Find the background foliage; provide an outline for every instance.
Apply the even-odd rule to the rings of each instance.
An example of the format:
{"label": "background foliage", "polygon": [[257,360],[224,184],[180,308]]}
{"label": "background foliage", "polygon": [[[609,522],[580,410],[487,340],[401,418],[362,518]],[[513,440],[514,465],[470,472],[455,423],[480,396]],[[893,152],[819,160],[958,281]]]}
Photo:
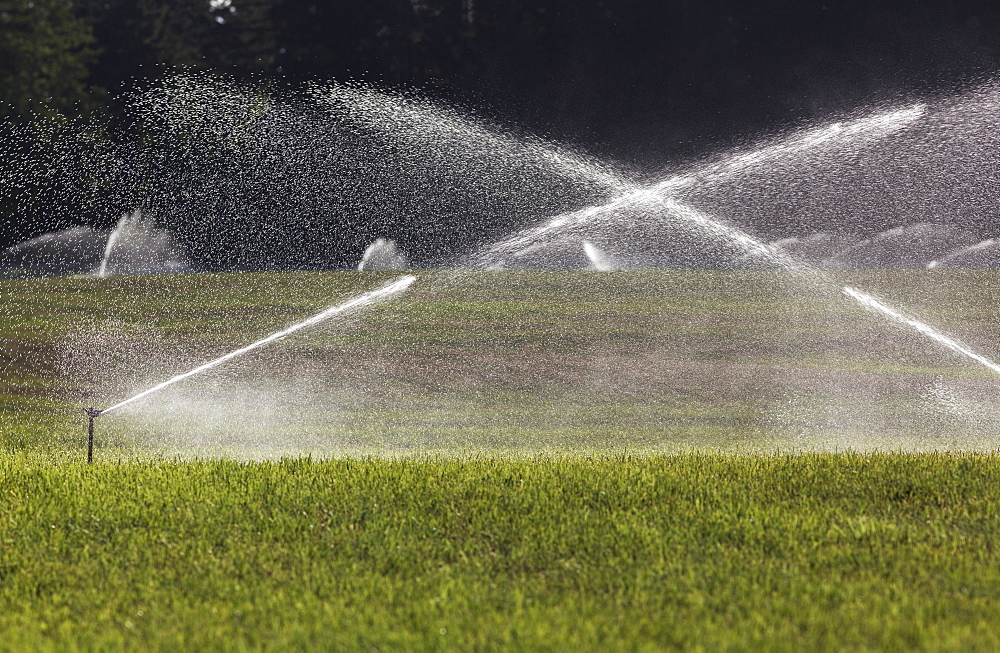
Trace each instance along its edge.
{"label": "background foliage", "polygon": [[[547,136],[648,174],[742,144],[745,139],[878,105],[923,99],[989,78],[1000,68],[1000,8],[976,2],[840,1],[805,3],[783,0],[734,1],[556,0],[344,0],[328,3],[293,0],[0,0],[0,111],[16,125],[31,120],[35,113],[83,114],[96,125],[124,123],[129,91],[153,85],[177,68],[213,72],[271,87],[313,80],[361,81],[418,91],[434,100],[474,107],[474,113],[518,131]],[[43,206],[33,213],[14,203],[8,193],[0,194],[1,246],[81,222],[106,229],[129,207],[107,210],[99,197],[90,206]],[[373,234],[353,232],[339,248],[352,251]],[[386,235],[403,241],[420,227],[406,228]],[[56,158],[42,151],[42,162]]]}
{"label": "background foliage", "polygon": [[961,83],[994,73],[1000,64],[1000,9],[973,2],[952,3],[844,0],[822,3],[764,0],[748,3],[723,0],[652,2],[633,0],[351,0],[324,3],[301,0],[1,0],[0,11],[0,100],[10,104],[5,111],[23,117],[33,102],[45,102],[62,111],[96,109],[136,79],[156,77],[165,65],[212,69],[239,76],[255,75],[288,80],[350,78],[428,89],[487,108],[501,118],[607,149],[617,156],[663,163],[665,155],[696,150],[704,138],[717,138],[865,105],[875,99],[922,91],[938,82]]}

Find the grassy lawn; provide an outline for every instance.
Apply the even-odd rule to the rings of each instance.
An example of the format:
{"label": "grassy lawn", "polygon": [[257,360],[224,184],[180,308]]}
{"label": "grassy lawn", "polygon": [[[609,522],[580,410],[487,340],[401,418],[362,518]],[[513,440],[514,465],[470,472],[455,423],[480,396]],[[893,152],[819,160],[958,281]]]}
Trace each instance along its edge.
{"label": "grassy lawn", "polygon": [[995,650],[1000,642],[1000,524],[995,490],[1000,482],[1000,459],[986,455],[810,454],[783,456],[630,456],[307,461],[80,464],[50,465],[21,454],[0,461],[0,648],[138,648],[202,650],[248,648],[403,649],[654,650],[665,648],[816,650]]}
{"label": "grassy lawn", "polygon": [[[739,650],[995,650],[1000,644],[1000,463],[993,377],[847,303],[771,273],[488,273],[454,276],[425,272],[405,297],[328,323],[99,419],[97,465],[83,465],[84,405],[105,406],[382,283],[393,276],[346,273],[263,273],[105,279],[0,280],[0,650],[215,649],[306,648],[312,649]],[[1000,336],[997,289],[990,272],[895,273],[844,277],[981,349]]]}
{"label": "grassy lawn", "polygon": [[[836,292],[820,292],[787,275],[765,272],[649,272],[600,274],[575,272],[472,273],[421,272],[415,285],[398,299],[332,320],[177,385],[99,421],[98,446],[187,457],[222,455],[249,458],[313,455],[566,451],[784,451],[870,449],[921,451],[989,448],[1000,432],[993,374],[847,301]],[[11,449],[79,450],[87,404],[102,408],[385,282],[395,275],[341,272],[295,272],[0,281],[0,378],[1,444]],[[1000,337],[999,292],[992,272],[897,271],[848,275],[842,281],[872,291],[988,355]]]}

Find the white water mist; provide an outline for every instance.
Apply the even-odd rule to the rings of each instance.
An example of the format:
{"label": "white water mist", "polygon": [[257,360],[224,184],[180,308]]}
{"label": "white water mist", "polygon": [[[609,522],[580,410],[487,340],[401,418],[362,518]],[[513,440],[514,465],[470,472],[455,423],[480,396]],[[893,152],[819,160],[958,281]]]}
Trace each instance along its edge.
{"label": "white water mist", "polygon": [[185,379],[201,373],[232,359],[264,346],[300,330],[352,309],[363,307],[405,290],[416,280],[415,276],[405,275],[380,288],[329,308],[305,320],[250,344],[165,381],[101,411],[104,414],[131,403]]}

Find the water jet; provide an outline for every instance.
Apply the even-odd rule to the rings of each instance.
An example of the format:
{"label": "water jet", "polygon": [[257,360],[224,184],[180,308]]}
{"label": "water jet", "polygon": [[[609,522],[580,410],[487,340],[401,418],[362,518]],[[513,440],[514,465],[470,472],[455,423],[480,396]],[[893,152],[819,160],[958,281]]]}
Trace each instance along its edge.
{"label": "water jet", "polygon": [[374,302],[405,290],[416,280],[416,276],[406,275],[380,288],[329,308],[305,320],[250,344],[174,377],[100,411],[105,414],[153,393],[161,390],[179,381],[201,373],[209,369],[275,341],[283,338],[297,331],[316,324],[333,316]]}
{"label": "water jet", "polygon": [[[910,301],[904,311],[873,297],[908,298],[880,288],[878,275],[849,281],[827,271],[834,254],[892,225],[937,220],[898,200],[911,188],[945,184],[958,168],[942,168],[941,179],[905,176],[937,156],[926,144],[940,142],[943,131],[967,128],[942,101],[841,117],[825,126],[819,123],[749,148],[653,175],[603,163],[545,141],[406,94],[360,85],[326,84],[290,99],[238,88],[190,77],[138,97],[153,153],[140,152],[135,169],[150,181],[135,186],[123,173],[115,211],[139,206],[173,235],[198,268],[221,270],[301,270],[334,267],[368,270],[407,267],[379,238],[358,261],[356,255],[378,233],[403,238],[415,267],[453,266],[446,276],[425,275],[428,286],[458,293],[454,307],[471,305],[478,270],[508,269],[566,270],[547,276],[592,315],[602,315],[627,285],[636,281],[665,295],[671,291],[662,269],[680,268],[703,289],[730,283],[718,270],[765,270],[758,278],[780,278],[776,291],[760,282],[748,292],[782,311],[791,303],[810,307],[787,334],[777,355],[805,368],[819,357],[840,355],[841,341],[809,331],[814,315],[849,323],[842,341],[870,345],[856,348],[864,357],[882,343],[906,365],[918,366],[917,357],[958,354],[995,372],[992,362],[910,315],[933,313]],[[139,325],[125,310],[115,317],[106,312],[71,336],[91,343],[122,342],[119,352],[93,355],[121,358],[118,369],[138,371],[116,377],[125,391],[146,387],[148,373],[170,357],[170,346],[194,350],[186,341],[142,342],[142,327],[160,338],[154,319]],[[594,359],[561,372],[580,387],[608,382],[631,362],[615,342],[601,342],[586,352]],[[451,346],[399,348],[400,359],[421,359],[429,388],[453,366],[466,365],[461,340]],[[310,382],[339,365],[339,359],[288,352],[295,373]],[[750,385],[744,395],[770,407],[799,396],[796,382],[774,375],[773,394]],[[99,271],[112,275],[124,250],[128,220],[124,217],[106,241]],[[214,407],[225,421],[250,404],[227,385],[216,399],[201,397],[204,414]],[[512,348],[495,357],[497,368],[519,369],[526,378],[537,372],[525,351]],[[343,391],[360,405],[388,387],[404,398],[409,378],[393,385],[380,382]],[[111,406],[109,412],[240,353],[244,348]],[[533,315],[512,311],[513,319],[536,320],[540,337],[573,339],[572,327],[563,334]],[[493,307],[486,296],[459,323],[472,332]],[[131,278],[98,290],[112,292],[166,287]],[[808,213],[818,204],[824,216],[804,225],[787,219],[783,211]],[[967,241],[946,239],[926,252],[944,263],[943,253]],[[571,269],[635,269],[625,275],[576,275]],[[204,281],[177,278],[175,302]],[[706,340],[724,326],[693,323],[688,327]],[[260,315],[240,297],[233,309],[215,304],[218,311]],[[381,373],[395,364],[380,356],[369,369],[361,359],[356,368]],[[159,403],[142,417],[151,428],[163,427]],[[652,391],[657,386],[636,384],[653,402],[678,389]],[[902,336],[854,307],[876,312],[907,334]],[[160,395],[158,400],[188,407],[183,392]],[[641,339],[655,319],[647,316],[633,329]],[[867,369],[896,369],[874,354]],[[283,296],[268,284],[260,304]],[[835,389],[847,386],[832,373],[823,381]],[[963,226],[954,216],[942,211],[941,224]],[[853,257],[844,268],[876,268]],[[627,333],[608,319],[607,333]],[[652,365],[641,369],[650,379],[659,374]],[[743,305],[741,319],[761,307]],[[938,193],[950,205],[965,199]],[[663,370],[677,361],[659,358]],[[510,294],[502,299],[516,303],[524,299]],[[825,394],[833,404],[845,395]],[[494,333],[477,334],[489,344]],[[510,334],[500,328],[496,342]],[[763,329],[757,336],[772,344]],[[694,374],[687,383],[704,383]]]}

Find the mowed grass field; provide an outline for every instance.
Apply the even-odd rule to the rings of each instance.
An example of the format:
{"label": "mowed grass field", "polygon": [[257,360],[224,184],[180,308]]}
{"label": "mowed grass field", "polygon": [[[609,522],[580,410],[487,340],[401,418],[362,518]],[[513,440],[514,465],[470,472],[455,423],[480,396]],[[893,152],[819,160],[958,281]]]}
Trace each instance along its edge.
{"label": "mowed grass field", "polygon": [[[542,272],[453,274],[425,271],[404,295],[366,310],[341,316],[182,383],[98,421],[98,447],[185,457],[443,453],[631,450],[635,452],[722,451],[948,450],[989,448],[1000,432],[993,372],[844,299],[837,285],[815,289],[791,275],[765,272],[641,271],[624,273]],[[0,442],[12,447],[80,452],[85,406],[105,407],[395,278],[391,273],[303,272],[0,281],[0,409],[5,420]],[[1000,338],[1000,285],[991,271],[892,271],[853,274],[838,281],[867,290],[989,356]]]}
{"label": "mowed grass field", "polygon": [[346,459],[325,461],[47,464],[21,454],[0,461],[0,648],[8,650],[225,650],[252,649],[392,650],[664,650],[995,650],[1000,644],[1000,518],[997,499],[1000,459],[986,455],[896,454],[703,455],[504,458],[429,460]]}
{"label": "mowed grass field", "polygon": [[[97,465],[83,464],[84,405],[103,406],[392,278],[342,272],[0,281],[3,370],[0,469],[0,650],[215,649],[461,650],[866,649],[995,650],[1000,644],[999,457],[995,455],[993,421],[967,413],[983,412],[995,385],[990,374],[879,323],[870,315],[771,273],[678,273],[425,275],[405,297],[297,337],[132,413],[99,417]],[[907,298],[906,308],[968,342],[996,341],[996,285],[990,273],[893,273],[846,280],[891,299]],[[905,443],[906,431],[930,453],[907,453],[880,445]],[[892,439],[865,439],[862,430],[896,424]],[[264,397],[274,405],[267,414],[248,399]]]}

